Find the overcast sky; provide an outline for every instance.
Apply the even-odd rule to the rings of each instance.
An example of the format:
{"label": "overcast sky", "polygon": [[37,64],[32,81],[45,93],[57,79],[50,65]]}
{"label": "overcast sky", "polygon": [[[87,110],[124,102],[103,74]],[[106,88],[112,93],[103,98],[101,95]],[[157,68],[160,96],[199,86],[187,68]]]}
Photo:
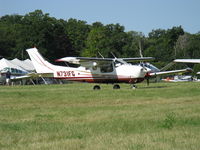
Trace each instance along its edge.
{"label": "overcast sky", "polygon": [[15,14],[24,15],[37,9],[41,9],[45,13],[49,13],[51,17],[61,18],[66,20],[70,18],[74,18],[79,20],[83,20],[90,24],[97,21],[102,22],[104,25],[114,23],[118,23],[124,26],[126,31],[132,31],[130,30],[141,32],[146,35],[154,29],[168,29],[174,26],[179,26],[181,25],[186,32],[197,33],[200,29],[200,0],[0,0],[0,16]]}

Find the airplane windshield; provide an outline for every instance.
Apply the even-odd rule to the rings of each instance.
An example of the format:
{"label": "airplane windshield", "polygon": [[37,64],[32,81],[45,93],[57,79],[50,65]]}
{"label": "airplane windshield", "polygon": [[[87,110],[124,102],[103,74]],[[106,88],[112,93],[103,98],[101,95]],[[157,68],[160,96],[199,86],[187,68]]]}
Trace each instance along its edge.
{"label": "airplane windshield", "polygon": [[1,71],[0,69],[0,72],[5,72],[9,71],[14,74],[25,74],[27,73],[23,71],[15,68],[11,68],[7,67],[5,69],[4,67]]}
{"label": "airplane windshield", "polygon": [[159,72],[160,70],[156,67],[149,63],[140,63],[140,66],[145,67],[146,67],[152,70],[152,72]]}
{"label": "airplane windshield", "polygon": [[114,62],[114,66],[117,67],[122,65],[126,63],[127,62],[123,62],[121,61],[115,60]]}

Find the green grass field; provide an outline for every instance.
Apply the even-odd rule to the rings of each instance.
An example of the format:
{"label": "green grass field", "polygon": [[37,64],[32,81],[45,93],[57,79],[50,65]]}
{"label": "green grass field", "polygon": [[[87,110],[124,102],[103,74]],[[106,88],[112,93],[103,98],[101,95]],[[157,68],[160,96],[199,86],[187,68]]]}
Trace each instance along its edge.
{"label": "green grass field", "polygon": [[154,83],[147,87],[146,84],[138,84],[138,89],[132,90],[129,85],[122,84],[120,90],[113,90],[111,85],[102,85],[102,91],[92,91],[93,84],[77,83],[72,84],[56,85],[20,86],[7,87],[5,86],[0,86],[0,150],[47,150],[51,149],[56,150],[74,150],[78,149],[91,150],[184,150],[200,150],[200,83]]}

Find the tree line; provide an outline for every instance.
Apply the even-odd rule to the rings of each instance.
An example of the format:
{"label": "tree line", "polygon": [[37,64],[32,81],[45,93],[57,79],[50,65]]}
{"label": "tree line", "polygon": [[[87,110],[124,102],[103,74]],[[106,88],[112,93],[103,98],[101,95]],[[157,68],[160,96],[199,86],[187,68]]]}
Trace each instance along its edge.
{"label": "tree line", "polygon": [[105,57],[112,57],[111,52],[115,54],[118,57],[140,57],[139,49],[142,49],[143,56],[150,57],[155,57],[157,67],[162,67],[176,58],[200,58],[200,33],[192,34],[185,32],[181,26],[173,27],[167,30],[161,29],[152,30],[146,37],[142,32],[132,31],[125,31],[124,25],[116,24],[111,24],[105,25],[100,22],[94,22],[93,24],[89,24],[85,21],[70,18],[69,20],[58,19],[50,17],[48,13],[44,13],[40,10],[36,10],[23,16],[15,14],[2,16],[0,19],[0,56],[9,59],[17,58],[20,59],[26,59],[28,56],[25,50],[28,48],[37,47],[42,54],[49,60],[54,60],[62,57],[71,56],[99,57],[99,52]]}

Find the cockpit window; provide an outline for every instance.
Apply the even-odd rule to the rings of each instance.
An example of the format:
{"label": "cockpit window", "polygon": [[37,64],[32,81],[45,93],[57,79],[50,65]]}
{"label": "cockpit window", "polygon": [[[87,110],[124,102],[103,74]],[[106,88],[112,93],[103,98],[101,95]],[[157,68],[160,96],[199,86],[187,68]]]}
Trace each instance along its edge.
{"label": "cockpit window", "polygon": [[149,68],[150,69],[154,72],[159,72],[160,70],[156,67],[149,63],[140,63],[140,66]]}
{"label": "cockpit window", "polygon": [[113,72],[113,67],[112,63],[104,63],[100,65],[100,71],[103,73]]}
{"label": "cockpit window", "polygon": [[114,66],[117,67],[122,65],[123,63],[117,60],[114,61]]}

